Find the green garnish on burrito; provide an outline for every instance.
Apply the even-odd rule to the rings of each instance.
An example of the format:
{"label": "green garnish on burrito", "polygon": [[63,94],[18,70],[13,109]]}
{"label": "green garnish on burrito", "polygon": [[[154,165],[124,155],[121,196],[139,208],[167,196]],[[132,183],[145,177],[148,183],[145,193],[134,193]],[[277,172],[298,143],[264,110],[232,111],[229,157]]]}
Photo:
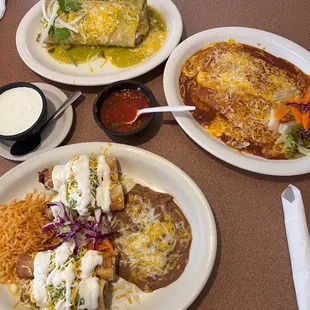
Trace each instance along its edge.
{"label": "green garnish on burrito", "polygon": [[[53,0],[42,0],[42,12],[41,29],[39,37],[40,43],[53,43],[66,45],[97,46],[111,46],[134,47],[144,39],[149,31],[149,24],[147,16],[147,0],[103,0],[91,1],[77,0],[73,1]],[[62,33],[61,37],[57,37],[57,33]],[[58,29],[68,29],[68,31],[60,30]]]}

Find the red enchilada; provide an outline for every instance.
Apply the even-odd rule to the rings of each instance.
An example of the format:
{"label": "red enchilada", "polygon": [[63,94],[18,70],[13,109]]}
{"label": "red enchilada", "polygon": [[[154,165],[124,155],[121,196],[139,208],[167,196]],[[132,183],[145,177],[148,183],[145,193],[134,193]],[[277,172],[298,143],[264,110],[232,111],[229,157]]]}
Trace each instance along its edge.
{"label": "red enchilada", "polygon": [[261,49],[260,49],[230,40],[226,42],[211,43],[194,54],[183,64],[179,80],[180,93],[185,105],[196,105],[197,110],[192,114],[207,133],[222,141],[228,146],[244,152],[270,159],[288,159],[310,154],[308,132],[310,126],[308,106],[310,97],[307,92],[309,85],[309,77],[298,68],[284,59],[276,57]]}

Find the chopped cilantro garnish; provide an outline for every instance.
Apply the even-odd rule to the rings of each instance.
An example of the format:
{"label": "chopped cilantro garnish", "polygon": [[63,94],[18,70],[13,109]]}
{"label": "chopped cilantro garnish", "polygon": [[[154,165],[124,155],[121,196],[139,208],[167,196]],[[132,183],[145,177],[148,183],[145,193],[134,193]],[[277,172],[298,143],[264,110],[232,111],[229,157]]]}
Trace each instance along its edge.
{"label": "chopped cilantro garnish", "polygon": [[61,10],[64,12],[74,11],[78,11],[81,7],[81,5],[80,0],[58,0],[59,5]]}
{"label": "chopped cilantro garnish", "polygon": [[56,40],[63,40],[67,39],[70,35],[70,33],[69,29],[65,28],[55,28],[54,33]]}

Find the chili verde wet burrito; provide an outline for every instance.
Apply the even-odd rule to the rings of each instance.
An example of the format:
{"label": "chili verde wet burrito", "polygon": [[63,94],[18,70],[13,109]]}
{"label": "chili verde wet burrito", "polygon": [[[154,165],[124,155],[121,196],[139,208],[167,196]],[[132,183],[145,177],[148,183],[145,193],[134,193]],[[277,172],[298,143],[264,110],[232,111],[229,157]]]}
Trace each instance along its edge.
{"label": "chili verde wet burrito", "polygon": [[147,0],[121,0],[73,1],[70,2],[53,0],[42,1],[43,9],[39,39],[41,43],[50,43],[74,45],[120,46],[125,47],[134,47],[144,39],[149,31],[149,24],[147,14]]}

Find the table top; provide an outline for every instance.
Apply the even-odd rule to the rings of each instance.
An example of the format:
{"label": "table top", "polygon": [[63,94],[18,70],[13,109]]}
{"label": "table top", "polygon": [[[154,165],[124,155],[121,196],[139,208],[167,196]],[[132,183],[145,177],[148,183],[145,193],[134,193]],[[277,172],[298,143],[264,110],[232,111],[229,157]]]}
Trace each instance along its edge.
{"label": "table top", "polygon": [[[207,284],[190,309],[274,309],[297,309],[296,300],[292,278],[280,196],[288,184],[292,183],[300,188],[303,194],[305,205],[310,205],[310,192],[307,187],[309,175],[294,177],[276,177],[264,176],[244,171],[229,165],[212,156],[198,146],[186,135],[169,114],[165,114],[162,118],[157,118],[154,125],[146,134],[133,140],[115,141],[137,146],[155,153],[169,160],[181,168],[197,183],[211,204],[216,220],[218,232],[218,251],[213,271]],[[185,27],[184,38],[206,29],[225,26],[243,26],[261,29],[281,35],[310,50],[310,29],[306,24],[310,8],[310,2],[305,0],[294,1],[288,0],[259,1],[251,0],[197,0],[193,1],[183,0],[174,0],[182,15]],[[19,57],[15,45],[15,35],[17,27],[23,16],[37,1],[33,0],[9,0],[5,17],[0,22],[0,86],[14,81],[45,82],[57,86],[68,94],[77,88],[82,90],[84,97],[74,108],[74,124],[64,144],[94,141],[112,141],[97,126],[92,116],[92,105],[96,95],[103,87],[81,87],[61,85],[42,78],[30,70]],[[151,87],[160,105],[166,105],[162,84],[164,63],[151,72],[136,79]],[[17,164],[0,157],[0,176]],[[310,208],[305,210],[310,220]]]}

